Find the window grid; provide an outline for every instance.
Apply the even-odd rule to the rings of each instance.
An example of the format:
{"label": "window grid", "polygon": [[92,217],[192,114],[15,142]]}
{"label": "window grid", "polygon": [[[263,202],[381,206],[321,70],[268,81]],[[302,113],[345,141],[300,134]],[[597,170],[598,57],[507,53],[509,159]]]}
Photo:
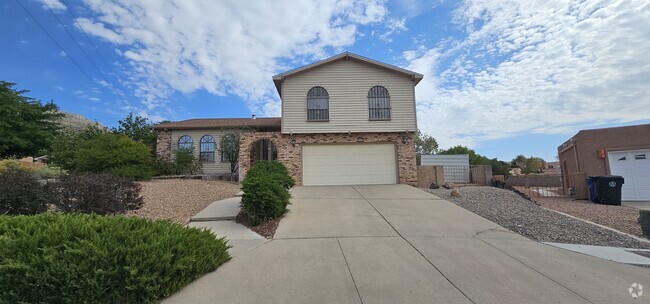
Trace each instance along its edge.
{"label": "window grid", "polygon": [[187,135],[184,135],[180,137],[178,143],[178,148],[179,150],[188,149],[192,149],[193,147],[193,141],[191,137]]}
{"label": "window grid", "polygon": [[317,86],[312,88],[308,91],[307,98],[307,121],[329,121],[329,95],[327,91],[322,87]]}
{"label": "window grid", "polygon": [[200,143],[200,155],[199,157],[200,161],[209,162],[210,162],[214,161],[215,147],[215,141],[213,137],[209,135],[206,135],[201,138]]}
{"label": "window grid", "polygon": [[369,112],[369,120],[391,120],[390,111],[390,96],[388,91],[385,87],[381,86],[375,86],[370,89],[368,94]]}

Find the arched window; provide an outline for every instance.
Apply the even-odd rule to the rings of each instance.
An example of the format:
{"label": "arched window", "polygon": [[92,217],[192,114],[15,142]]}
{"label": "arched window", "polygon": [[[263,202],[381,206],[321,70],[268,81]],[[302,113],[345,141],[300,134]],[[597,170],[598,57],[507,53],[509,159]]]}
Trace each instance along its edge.
{"label": "arched window", "polygon": [[375,86],[370,89],[368,94],[369,114],[369,120],[391,120],[390,111],[390,96],[388,91],[385,87],[381,86]]}
{"label": "arched window", "polygon": [[178,148],[179,150],[186,149],[192,149],[193,147],[193,141],[191,137],[187,135],[184,135],[180,137],[178,143]]}
{"label": "arched window", "polygon": [[329,96],[327,91],[323,87],[317,86],[312,88],[308,91],[307,98],[307,121],[329,121]]}
{"label": "arched window", "polygon": [[213,137],[209,135],[204,135],[200,140],[200,161],[214,161],[215,147],[215,141]]}

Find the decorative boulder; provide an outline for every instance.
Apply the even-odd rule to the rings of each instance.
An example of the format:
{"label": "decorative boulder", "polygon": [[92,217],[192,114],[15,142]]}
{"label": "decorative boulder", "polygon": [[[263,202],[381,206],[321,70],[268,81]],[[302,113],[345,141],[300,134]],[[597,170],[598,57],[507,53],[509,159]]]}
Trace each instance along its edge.
{"label": "decorative boulder", "polygon": [[451,195],[455,197],[461,197],[461,195],[458,190],[454,189],[451,191]]}
{"label": "decorative boulder", "polygon": [[438,189],[441,187],[436,183],[435,182],[431,184],[429,188],[430,189]]}
{"label": "decorative boulder", "polygon": [[445,183],[443,186],[444,188],[449,189],[454,189],[454,184],[452,183]]}

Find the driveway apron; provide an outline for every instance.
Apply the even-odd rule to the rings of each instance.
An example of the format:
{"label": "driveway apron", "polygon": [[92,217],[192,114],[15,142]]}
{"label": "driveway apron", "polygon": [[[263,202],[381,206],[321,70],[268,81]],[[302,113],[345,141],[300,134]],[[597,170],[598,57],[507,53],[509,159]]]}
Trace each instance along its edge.
{"label": "driveway apron", "polygon": [[627,290],[633,282],[650,287],[650,270],[591,257],[538,243],[511,232],[462,208],[419,189],[404,185],[362,186],[296,187],[292,194],[290,211],[280,223],[274,240],[235,258],[217,270],[197,280],[164,302],[173,303],[650,303],[650,294],[633,299]]}

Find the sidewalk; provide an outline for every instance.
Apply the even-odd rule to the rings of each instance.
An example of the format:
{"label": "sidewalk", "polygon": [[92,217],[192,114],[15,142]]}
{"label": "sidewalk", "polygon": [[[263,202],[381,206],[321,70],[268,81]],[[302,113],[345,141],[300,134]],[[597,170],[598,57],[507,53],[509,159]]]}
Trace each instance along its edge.
{"label": "sidewalk", "polygon": [[220,238],[225,237],[231,247],[228,252],[234,257],[246,252],[263,244],[269,241],[245,226],[234,221],[240,210],[241,197],[234,197],[214,202],[190,219],[189,227],[199,227],[209,229]]}

